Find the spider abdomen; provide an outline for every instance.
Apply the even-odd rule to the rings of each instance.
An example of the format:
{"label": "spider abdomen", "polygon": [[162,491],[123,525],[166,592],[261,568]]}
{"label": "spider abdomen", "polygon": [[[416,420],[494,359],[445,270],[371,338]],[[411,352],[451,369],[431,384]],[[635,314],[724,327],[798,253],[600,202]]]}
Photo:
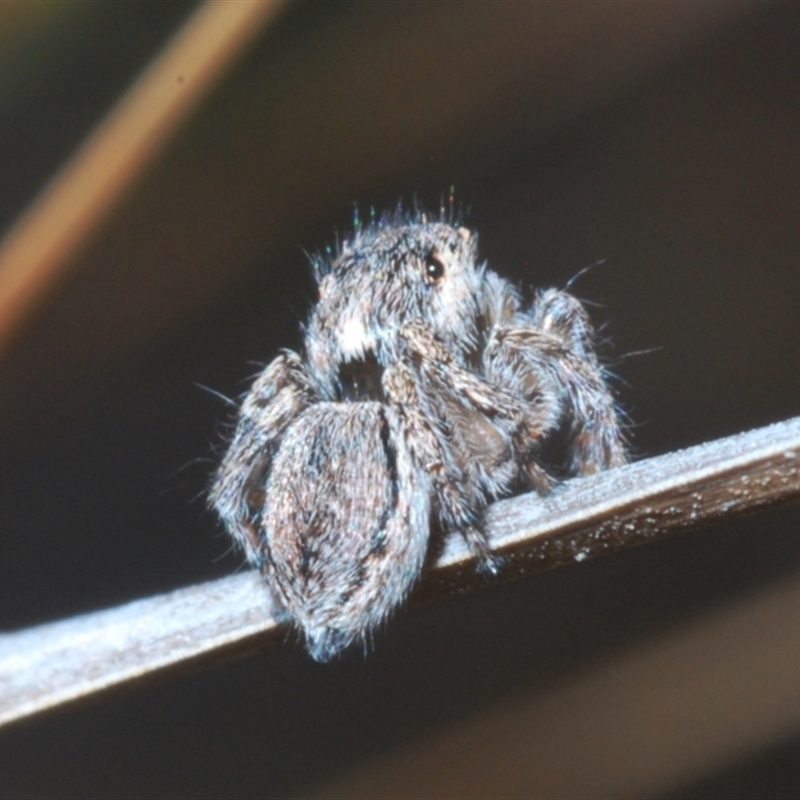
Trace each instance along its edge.
{"label": "spider abdomen", "polygon": [[326,402],[310,406],[288,429],[276,455],[266,486],[267,501],[262,517],[263,544],[266,557],[265,571],[279,601],[301,626],[313,657],[325,662],[367,630],[375,628],[404,599],[421,570],[429,533],[430,493],[427,476],[415,468],[407,450],[395,410],[377,402],[336,403]]}

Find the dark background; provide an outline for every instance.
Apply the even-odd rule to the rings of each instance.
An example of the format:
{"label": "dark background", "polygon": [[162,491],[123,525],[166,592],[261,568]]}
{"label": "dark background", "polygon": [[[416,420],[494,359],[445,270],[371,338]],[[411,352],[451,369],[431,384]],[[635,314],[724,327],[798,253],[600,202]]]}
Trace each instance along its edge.
{"label": "dark background", "polygon": [[[322,248],[351,225],[354,203],[379,210],[415,198],[434,210],[452,185],[491,267],[525,286],[563,286],[581,267],[605,259],[574,287],[601,326],[637,457],[651,456],[800,414],[800,224],[800,3],[303,3],[290,6],[190,120],[78,258],[69,278],[27,324],[0,367],[0,629],[16,629],[230,574],[242,564],[204,504],[203,494],[223,446],[231,413],[204,386],[234,397],[280,346],[299,346],[299,325],[315,297],[304,249]],[[799,569],[798,511],[787,508],[401,615],[379,637],[369,658],[353,653],[333,665],[317,666],[294,641],[249,658],[43,715],[0,731],[0,792],[5,796],[275,796],[311,792],[376,757],[473,716],[498,701],[546,687],[615,650],[655,636]],[[57,3],[39,17],[0,16],[0,229],[6,229],[195,7],[192,3]],[[800,717],[797,729],[686,786],[669,788],[672,797],[800,795]]]}

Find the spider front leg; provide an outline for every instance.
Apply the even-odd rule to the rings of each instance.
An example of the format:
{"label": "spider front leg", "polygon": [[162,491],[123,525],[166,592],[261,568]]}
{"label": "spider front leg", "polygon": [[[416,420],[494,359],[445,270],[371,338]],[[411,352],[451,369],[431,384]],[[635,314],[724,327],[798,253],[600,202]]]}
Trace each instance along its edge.
{"label": "spider front leg", "polygon": [[234,436],[215,477],[210,494],[210,500],[231,536],[243,549],[249,562],[262,568],[264,559],[259,525],[264,506],[266,481],[274,455],[287,428],[313,400],[313,392],[306,372],[298,355],[290,351],[285,351],[271,362],[256,380],[242,403]]}
{"label": "spider front leg", "polygon": [[539,404],[550,420],[549,431],[566,421],[570,435],[570,467],[575,474],[588,474],[627,463],[622,427],[618,412],[593,347],[593,330],[584,307],[577,299],[564,292],[550,289],[541,294],[530,311],[515,316],[509,323],[496,325],[491,332],[483,356],[485,374],[492,381]]}
{"label": "spider front leg", "polygon": [[467,472],[458,465],[458,454],[444,444],[442,434],[426,414],[418,378],[412,369],[401,363],[384,370],[382,385],[387,401],[396,411],[401,420],[405,447],[421,471],[429,476],[438,505],[439,518],[446,531],[456,530],[460,532],[471,551],[479,561],[479,569],[496,576],[502,561],[492,554],[488,539],[478,523],[485,504],[483,492]]}
{"label": "spider front leg", "polygon": [[496,497],[506,492],[521,474],[541,493],[547,493],[553,484],[550,476],[535,460],[535,450],[540,436],[552,427],[549,408],[487,380],[459,365],[440,339],[421,322],[410,322],[401,328],[400,337],[410,367],[418,375],[432,414],[441,416],[462,445],[466,469],[477,469],[480,473],[480,482],[491,495]]}

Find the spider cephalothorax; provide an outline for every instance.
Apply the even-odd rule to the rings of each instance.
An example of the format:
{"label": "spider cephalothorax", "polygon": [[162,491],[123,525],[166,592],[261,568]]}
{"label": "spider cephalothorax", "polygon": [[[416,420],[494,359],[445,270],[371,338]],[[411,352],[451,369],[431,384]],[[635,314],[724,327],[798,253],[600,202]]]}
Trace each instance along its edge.
{"label": "spider cephalothorax", "polygon": [[384,368],[400,360],[400,330],[405,323],[421,319],[455,357],[463,361],[477,346],[480,287],[484,270],[475,264],[476,241],[469,231],[441,223],[403,223],[399,224],[381,224],[367,227],[345,244],[333,262],[317,261],[316,268],[320,297],[307,326],[305,343],[308,366],[317,381],[319,390],[332,398],[339,395],[338,379],[343,365],[364,363],[371,359]]}

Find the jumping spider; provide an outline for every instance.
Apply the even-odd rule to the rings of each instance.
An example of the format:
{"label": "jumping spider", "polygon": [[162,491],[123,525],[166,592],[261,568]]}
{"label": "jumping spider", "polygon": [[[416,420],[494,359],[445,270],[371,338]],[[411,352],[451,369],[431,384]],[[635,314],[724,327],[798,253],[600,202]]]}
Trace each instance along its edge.
{"label": "jumping spider", "polygon": [[559,429],[567,429],[569,472],[582,475],[626,463],[620,420],[593,348],[593,330],[583,305],[568,293],[552,289],[540,292],[527,309],[512,285],[476,261],[477,236],[461,226],[397,214],[358,230],[334,257],[313,260],[320,296],[305,330],[303,355],[284,350],[258,377],[242,403],[235,434],[213,484],[210,501],[251,564],[262,570],[282,615],[301,630],[312,658],[325,662],[356,640],[364,640],[401,604],[420,575],[427,552],[432,513],[446,531],[459,531],[486,571],[499,569],[480,524],[487,501],[524,487],[547,491],[552,479],[536,457],[541,440]]}

